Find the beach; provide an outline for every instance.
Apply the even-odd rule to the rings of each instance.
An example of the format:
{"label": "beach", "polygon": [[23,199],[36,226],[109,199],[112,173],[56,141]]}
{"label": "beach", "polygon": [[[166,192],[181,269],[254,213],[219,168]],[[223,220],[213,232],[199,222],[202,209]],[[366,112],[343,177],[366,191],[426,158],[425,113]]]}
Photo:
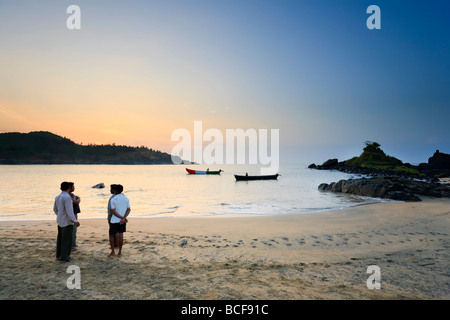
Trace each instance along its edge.
{"label": "beach", "polygon": [[[29,299],[46,300],[67,299],[100,300],[123,299],[154,300],[215,300],[240,300],[369,299],[450,299],[450,199],[428,199],[418,202],[385,202],[335,210],[304,214],[291,214],[272,216],[227,215],[204,217],[162,218],[135,218],[130,214],[121,257],[109,257],[108,227],[106,219],[84,219],[81,213],[79,219],[81,225],[78,229],[78,250],[72,253],[72,261],[65,263],[55,262],[55,253],[57,226],[55,221],[0,221],[0,299]],[[80,267],[81,289],[68,289],[66,280],[72,275],[66,271],[71,264]],[[381,290],[367,288],[368,266],[379,266]]]}

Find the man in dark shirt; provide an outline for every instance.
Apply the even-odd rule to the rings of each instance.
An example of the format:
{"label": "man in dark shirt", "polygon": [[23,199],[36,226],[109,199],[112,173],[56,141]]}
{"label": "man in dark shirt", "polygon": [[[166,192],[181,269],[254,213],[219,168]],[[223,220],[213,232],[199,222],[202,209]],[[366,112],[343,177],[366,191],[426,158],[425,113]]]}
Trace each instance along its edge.
{"label": "man in dark shirt", "polygon": [[[73,210],[76,218],[78,219],[78,218],[77,214],[81,212],[79,204],[81,200],[79,196],[77,196],[72,193],[75,191],[75,187],[73,182],[69,182],[70,185],[69,194],[71,196],[73,204]],[[71,251],[76,251],[78,246],[77,246],[76,242],[77,234],[77,227],[78,226],[74,225],[73,230],[73,238]]]}
{"label": "man in dark shirt", "polygon": [[[117,184],[111,184],[110,186],[110,190],[111,196],[109,199],[107,207],[107,218],[109,226],[110,228],[110,223],[112,215],[113,215],[111,207],[111,201],[117,194],[116,187],[117,189]],[[117,244],[115,238],[114,239],[114,247],[117,247]]]}

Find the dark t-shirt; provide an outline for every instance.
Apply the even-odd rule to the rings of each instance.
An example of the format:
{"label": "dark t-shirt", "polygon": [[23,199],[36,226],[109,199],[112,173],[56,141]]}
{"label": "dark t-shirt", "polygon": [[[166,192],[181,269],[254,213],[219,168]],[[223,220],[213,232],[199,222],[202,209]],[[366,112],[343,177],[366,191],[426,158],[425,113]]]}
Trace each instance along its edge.
{"label": "dark t-shirt", "polygon": [[[73,206],[74,214],[77,214],[81,212],[79,204],[77,204],[73,203]],[[71,194],[69,195],[73,198],[71,199],[75,199],[75,195]]]}

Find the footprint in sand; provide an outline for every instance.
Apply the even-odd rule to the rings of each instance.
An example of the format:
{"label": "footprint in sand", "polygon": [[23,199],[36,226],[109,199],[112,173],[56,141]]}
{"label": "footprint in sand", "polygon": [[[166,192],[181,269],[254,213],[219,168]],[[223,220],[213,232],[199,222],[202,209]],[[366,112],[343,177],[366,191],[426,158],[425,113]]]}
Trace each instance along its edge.
{"label": "footprint in sand", "polygon": [[313,246],[317,246],[321,245],[321,242],[316,240],[313,244]]}

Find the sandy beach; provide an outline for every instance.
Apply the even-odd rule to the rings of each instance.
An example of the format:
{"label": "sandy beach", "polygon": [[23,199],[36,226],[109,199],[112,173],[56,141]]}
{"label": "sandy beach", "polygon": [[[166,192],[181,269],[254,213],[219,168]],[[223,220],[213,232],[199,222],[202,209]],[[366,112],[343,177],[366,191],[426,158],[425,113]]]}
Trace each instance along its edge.
{"label": "sandy beach", "polygon": [[[78,250],[72,254],[73,261],[66,263],[55,262],[56,221],[0,222],[0,299],[178,299],[275,300],[330,299],[450,299],[450,199],[425,199],[421,202],[387,202],[310,214],[270,216],[225,216],[198,218],[134,218],[130,215],[124,239],[123,256],[109,259],[108,229],[106,219],[85,219],[80,215],[81,226],[78,230]],[[369,265],[378,265],[381,275],[381,289],[368,290],[366,282],[370,275],[366,272]],[[81,289],[67,289],[66,282],[70,275],[66,272],[69,265],[79,266],[81,271]]]}

